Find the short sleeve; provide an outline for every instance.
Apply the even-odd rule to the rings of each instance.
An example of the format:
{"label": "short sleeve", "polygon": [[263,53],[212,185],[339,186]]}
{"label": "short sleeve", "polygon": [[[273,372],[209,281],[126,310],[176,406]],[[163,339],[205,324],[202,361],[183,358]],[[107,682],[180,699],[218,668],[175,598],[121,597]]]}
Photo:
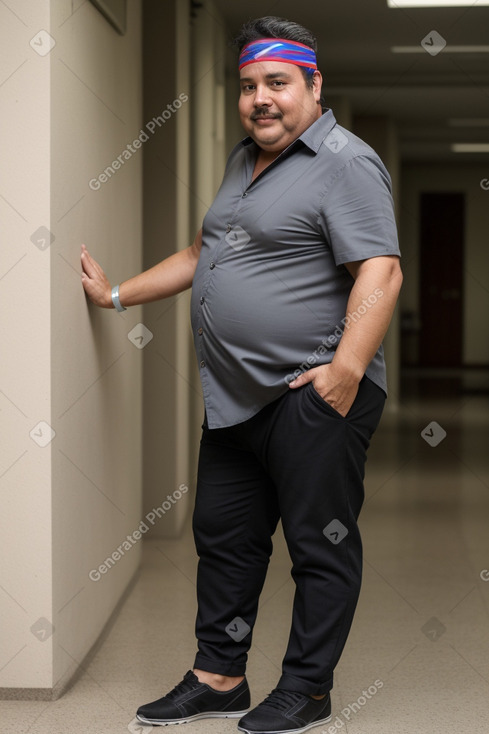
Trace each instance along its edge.
{"label": "short sleeve", "polygon": [[387,255],[400,255],[389,174],[378,157],[360,155],[350,159],[334,178],[321,202],[319,218],[319,224],[331,247],[336,265]]}

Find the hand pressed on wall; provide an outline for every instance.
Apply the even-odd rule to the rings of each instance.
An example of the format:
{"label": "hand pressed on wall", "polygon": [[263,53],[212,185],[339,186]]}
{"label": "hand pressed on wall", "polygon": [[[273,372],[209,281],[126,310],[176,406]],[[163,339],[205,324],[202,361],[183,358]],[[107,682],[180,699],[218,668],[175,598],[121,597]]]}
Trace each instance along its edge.
{"label": "hand pressed on wall", "polygon": [[113,308],[111,293],[111,286],[102,268],[94,258],[93,259],[83,243],[82,246],[81,258],[82,272],[82,284],[85,291],[90,300],[96,305],[103,308]]}

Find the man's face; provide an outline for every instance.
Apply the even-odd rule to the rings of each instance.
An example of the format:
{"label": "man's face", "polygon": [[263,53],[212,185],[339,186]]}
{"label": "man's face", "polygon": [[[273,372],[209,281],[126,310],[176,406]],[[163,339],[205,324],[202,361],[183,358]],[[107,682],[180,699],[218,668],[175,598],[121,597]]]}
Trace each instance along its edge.
{"label": "man's face", "polygon": [[320,96],[322,79],[319,71],[314,71],[314,88],[307,87],[303,73],[298,66],[288,63],[268,61],[250,63],[240,71],[240,82],[241,92],[239,100],[239,112],[242,125],[249,136],[266,152],[279,152],[283,150],[302,134],[311,124],[321,116]]}

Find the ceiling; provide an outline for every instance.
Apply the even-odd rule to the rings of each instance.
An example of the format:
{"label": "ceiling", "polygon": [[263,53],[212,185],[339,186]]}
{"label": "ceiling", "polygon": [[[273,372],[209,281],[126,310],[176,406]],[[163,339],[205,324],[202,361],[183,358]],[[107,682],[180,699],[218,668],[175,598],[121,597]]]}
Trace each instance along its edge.
{"label": "ceiling", "polygon": [[[451,46],[489,46],[489,6],[475,7],[389,9],[386,0],[272,0],[213,0],[226,20],[230,35],[234,35],[245,20],[266,15],[276,15],[296,21],[310,29],[317,36],[319,45],[318,64],[324,79],[323,93],[327,103],[328,95],[343,95],[349,99],[354,114],[389,115],[395,119],[398,130],[403,160],[489,161],[489,153],[454,154],[450,149],[451,142],[468,142],[489,143],[489,53],[450,53]],[[421,40],[430,37],[435,30],[448,44],[435,56],[422,49]],[[392,53],[391,46],[413,46],[419,48],[420,53],[406,54]]]}

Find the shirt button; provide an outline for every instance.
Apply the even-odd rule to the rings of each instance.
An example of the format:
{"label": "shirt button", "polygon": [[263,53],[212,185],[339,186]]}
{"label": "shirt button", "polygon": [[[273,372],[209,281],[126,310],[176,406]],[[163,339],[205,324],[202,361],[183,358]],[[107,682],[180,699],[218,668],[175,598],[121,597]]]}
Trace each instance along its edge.
{"label": "shirt button", "polygon": [[200,363],[200,367],[202,368],[205,367],[205,362],[203,359]]}
{"label": "shirt button", "polygon": [[215,263],[213,262],[211,262],[209,266],[209,267],[211,270],[215,268]]}
{"label": "shirt button", "polygon": [[202,335],[203,333],[203,329],[201,326],[198,330],[198,335]]}
{"label": "shirt button", "polygon": [[226,233],[229,233],[231,231],[232,227],[232,225],[231,224],[227,224],[226,229]]}
{"label": "shirt button", "polygon": [[202,297],[200,299],[200,304],[203,305],[205,301],[205,299],[206,298]]}
{"label": "shirt button", "polygon": [[243,192],[242,198],[248,197],[246,196],[248,195],[246,191],[244,194]]}

